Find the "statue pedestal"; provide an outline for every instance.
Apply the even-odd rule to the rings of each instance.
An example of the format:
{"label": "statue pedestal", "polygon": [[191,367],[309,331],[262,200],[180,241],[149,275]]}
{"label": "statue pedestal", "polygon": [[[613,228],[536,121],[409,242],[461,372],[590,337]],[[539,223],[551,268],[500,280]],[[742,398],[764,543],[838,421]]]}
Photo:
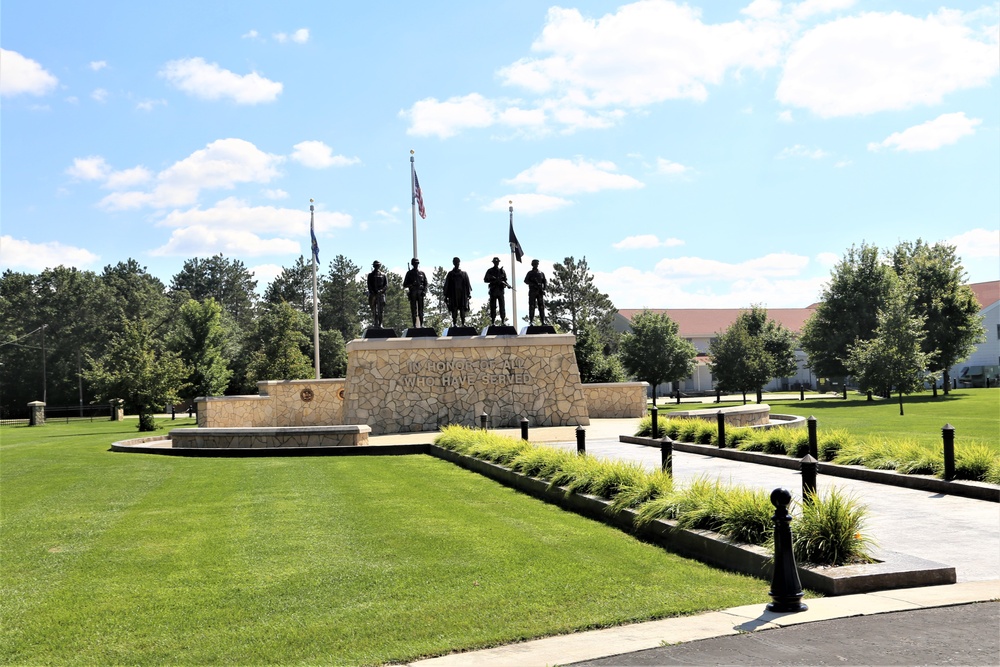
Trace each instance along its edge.
{"label": "statue pedestal", "polygon": [[474,327],[460,326],[453,326],[445,329],[444,334],[443,335],[447,337],[479,336],[479,332]]}
{"label": "statue pedestal", "polygon": [[394,329],[378,328],[372,327],[367,329],[366,329],[362,337],[365,339],[375,339],[396,338],[397,335]]}
{"label": "statue pedestal", "polygon": [[443,425],[458,424],[476,428],[480,414],[487,412],[494,427],[516,428],[525,417],[536,426],[589,425],[589,412],[574,353],[575,336],[570,333],[546,336],[520,337],[503,336],[459,338],[399,338],[388,340],[357,340],[347,343],[348,361],[344,401],[343,424],[369,424],[373,435],[404,432],[436,431]]}
{"label": "statue pedestal", "polygon": [[402,337],[405,338],[430,337],[437,338],[437,333],[433,328],[425,327],[419,327],[415,328],[408,328],[403,330]]}
{"label": "statue pedestal", "polygon": [[484,328],[481,333],[482,336],[517,336],[517,331],[512,325],[490,325]]}
{"label": "statue pedestal", "polygon": [[521,331],[521,335],[553,334],[557,334],[555,328],[551,325],[528,325],[530,326],[523,327]]}

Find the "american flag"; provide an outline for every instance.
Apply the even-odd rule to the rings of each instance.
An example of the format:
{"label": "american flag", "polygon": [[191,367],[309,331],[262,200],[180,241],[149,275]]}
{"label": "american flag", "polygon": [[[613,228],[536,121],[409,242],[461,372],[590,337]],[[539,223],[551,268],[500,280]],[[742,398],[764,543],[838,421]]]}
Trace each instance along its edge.
{"label": "american flag", "polygon": [[417,205],[419,214],[422,219],[426,219],[426,213],[422,196],[422,192],[420,187],[418,178],[415,170],[413,173],[413,182],[414,186],[413,193],[413,200]]}

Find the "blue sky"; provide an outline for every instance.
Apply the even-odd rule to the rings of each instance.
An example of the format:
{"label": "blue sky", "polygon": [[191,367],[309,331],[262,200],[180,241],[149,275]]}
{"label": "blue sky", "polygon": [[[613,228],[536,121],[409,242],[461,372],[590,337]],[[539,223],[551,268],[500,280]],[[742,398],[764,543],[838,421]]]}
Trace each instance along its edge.
{"label": "blue sky", "polygon": [[0,17],[0,161],[0,267],[35,272],[59,264],[97,270],[132,256],[167,283],[189,257],[223,253],[252,267],[261,287],[308,249],[309,199],[314,197],[321,261],[342,253],[366,269],[374,259],[401,273],[412,253],[409,154],[414,151],[428,217],[418,221],[418,253],[425,269],[459,257],[476,282],[497,254],[509,265],[507,201],[513,201],[515,229],[527,256],[518,276],[538,257],[545,271],[566,256],[586,257],[599,285],[619,307],[802,307],[818,299],[833,262],[851,245],[864,241],[884,247],[919,238],[956,244],[973,283],[1000,278],[1000,150],[998,4],[980,2],[821,0],[570,2],[561,5],[525,0],[486,2],[136,2],[4,0]]}

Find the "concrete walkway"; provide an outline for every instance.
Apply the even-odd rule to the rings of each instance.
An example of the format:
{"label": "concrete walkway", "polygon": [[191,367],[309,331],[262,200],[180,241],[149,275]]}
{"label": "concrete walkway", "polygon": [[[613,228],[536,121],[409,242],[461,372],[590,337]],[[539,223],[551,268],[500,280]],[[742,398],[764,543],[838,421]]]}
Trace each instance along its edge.
{"label": "concrete walkway", "polygon": [[[865,627],[875,629],[879,623],[891,624],[892,614],[1000,599],[1000,508],[999,504],[845,479],[819,476],[819,490],[836,487],[850,493],[870,508],[868,531],[882,548],[956,566],[958,584],[807,600],[809,611],[799,614],[773,615],[758,605],[530,641],[486,650],[445,656],[413,663],[420,666],[478,665],[552,665],[608,658],[592,664],[685,664],[691,656],[678,656],[678,662],[659,651],[661,646],[834,619],[866,616]],[[770,490],[781,485],[800,497],[801,483],[799,472],[675,451],[673,462],[674,477],[683,483],[699,476]],[[650,469],[658,468],[660,454],[656,448],[620,443],[617,436],[634,433],[639,420],[597,420],[586,427],[587,450],[590,455],[638,462]],[[533,428],[528,435],[533,442],[574,450],[576,427]],[[889,650],[903,639],[886,630],[883,652],[873,645],[869,664],[892,664]],[[433,441],[433,434],[404,434],[372,437],[372,444]],[[1000,664],[994,643],[985,645],[987,661],[951,660],[949,664]],[[997,638],[997,605],[984,605],[987,632],[992,631],[992,641]],[[928,632],[941,625],[941,614],[928,616],[925,622]],[[711,654],[703,664],[727,664],[724,653]],[[776,658],[771,664],[823,664],[813,652],[805,662],[779,663]],[[955,634],[956,651],[967,647],[967,641]],[[520,437],[518,429],[499,429],[500,433]],[[831,657],[829,664],[855,664]]]}

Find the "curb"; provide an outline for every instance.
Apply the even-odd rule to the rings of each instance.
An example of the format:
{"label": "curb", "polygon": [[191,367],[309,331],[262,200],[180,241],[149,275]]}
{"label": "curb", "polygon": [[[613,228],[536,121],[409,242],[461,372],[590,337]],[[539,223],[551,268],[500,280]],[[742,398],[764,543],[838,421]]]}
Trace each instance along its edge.
{"label": "curb", "polygon": [[[888,470],[878,470],[861,467],[819,462],[817,468],[820,474],[931,492],[1000,503],[1000,487],[979,482],[965,481],[946,481],[925,475],[910,475]],[[716,446],[673,441],[673,450],[678,451],[800,471],[800,460],[784,455],[745,451],[727,448],[721,449]],[[620,442],[658,448],[663,440],[637,436],[619,435]]]}

